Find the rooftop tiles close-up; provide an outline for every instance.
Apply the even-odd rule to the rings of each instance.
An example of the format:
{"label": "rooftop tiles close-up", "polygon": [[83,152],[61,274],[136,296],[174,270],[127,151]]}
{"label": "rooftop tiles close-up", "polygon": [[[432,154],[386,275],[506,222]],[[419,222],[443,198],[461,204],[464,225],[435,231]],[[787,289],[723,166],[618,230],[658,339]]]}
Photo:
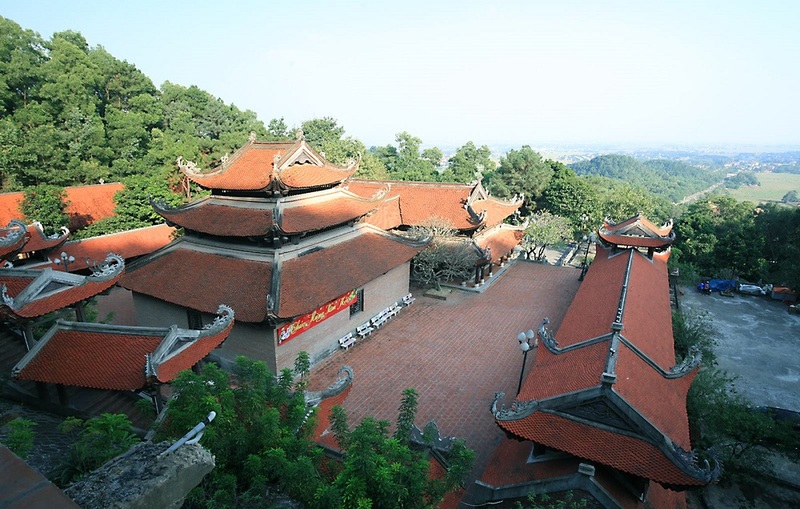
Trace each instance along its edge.
{"label": "rooftop tiles close-up", "polygon": [[[347,350],[337,353],[315,367],[310,377],[313,390],[323,388],[335,380],[340,366],[349,364],[354,370],[353,386],[343,404],[352,426],[367,416],[388,420],[392,425],[396,419],[403,389],[412,387],[420,394],[416,423],[421,428],[431,419],[437,423],[442,435],[465,439],[468,446],[476,451],[476,464],[468,485],[480,475],[503,435],[490,410],[495,393],[503,390],[506,394],[505,403],[510,404],[514,397],[523,360],[516,337],[520,331],[535,329],[544,317],[548,317],[554,328],[558,327],[579,286],[579,272],[574,269],[517,261],[481,294],[454,290],[444,302],[415,293],[416,301],[369,337]],[[528,358],[527,368],[533,367],[533,358]]]}

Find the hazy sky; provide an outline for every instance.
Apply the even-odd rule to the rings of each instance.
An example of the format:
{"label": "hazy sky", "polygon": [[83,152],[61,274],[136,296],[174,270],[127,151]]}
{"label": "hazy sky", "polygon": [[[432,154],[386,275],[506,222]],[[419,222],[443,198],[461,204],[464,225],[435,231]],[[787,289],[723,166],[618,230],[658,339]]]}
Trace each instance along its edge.
{"label": "hazy sky", "polygon": [[154,1],[0,0],[0,14],[49,39],[54,32],[70,29],[81,32],[92,46],[101,45],[117,58],[134,64],[159,86],[163,81],[197,86],[242,109],[254,110],[263,122],[282,116],[290,126],[314,117],[331,116],[368,146],[393,143],[396,132],[408,131],[428,145],[460,145],[469,140],[479,144],[586,144],[591,143],[800,145],[800,0],[650,0],[400,1]]}

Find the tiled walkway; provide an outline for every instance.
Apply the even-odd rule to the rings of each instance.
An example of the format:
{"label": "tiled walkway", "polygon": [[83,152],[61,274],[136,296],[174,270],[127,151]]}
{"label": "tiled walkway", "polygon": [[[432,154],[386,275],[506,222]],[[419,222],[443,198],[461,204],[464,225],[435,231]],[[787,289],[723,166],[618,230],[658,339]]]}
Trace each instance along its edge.
{"label": "tiled walkway", "polygon": [[[476,466],[472,479],[479,476],[502,435],[489,410],[495,391],[505,391],[505,403],[510,405],[516,390],[523,358],[516,337],[521,330],[536,329],[544,317],[548,317],[554,329],[558,327],[579,286],[579,270],[518,261],[482,294],[454,291],[445,302],[415,294],[416,302],[365,340],[346,351],[340,351],[316,367],[311,374],[312,390],[326,386],[334,380],[340,365],[351,365],[355,374],[353,387],[343,405],[351,427],[367,415],[395,422],[403,388],[413,387],[420,394],[416,424],[421,427],[431,419],[436,421],[442,434],[465,439],[468,446],[476,451]],[[533,365],[533,355],[529,355],[528,366]]]}

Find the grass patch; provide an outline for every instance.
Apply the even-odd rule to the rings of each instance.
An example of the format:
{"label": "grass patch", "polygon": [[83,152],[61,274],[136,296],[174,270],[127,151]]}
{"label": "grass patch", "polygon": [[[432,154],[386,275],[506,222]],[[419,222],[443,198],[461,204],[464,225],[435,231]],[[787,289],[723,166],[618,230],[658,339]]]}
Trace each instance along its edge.
{"label": "grass patch", "polygon": [[762,172],[755,175],[761,185],[754,187],[742,187],[738,189],[729,189],[728,191],[732,197],[740,201],[750,201],[755,203],[770,202],[780,202],[781,198],[788,192],[792,190],[800,191],[800,174]]}

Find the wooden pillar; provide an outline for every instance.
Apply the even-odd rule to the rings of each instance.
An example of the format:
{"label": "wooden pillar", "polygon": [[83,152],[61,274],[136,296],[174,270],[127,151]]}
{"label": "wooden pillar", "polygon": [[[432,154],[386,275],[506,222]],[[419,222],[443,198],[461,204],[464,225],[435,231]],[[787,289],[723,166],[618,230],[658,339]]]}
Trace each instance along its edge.
{"label": "wooden pillar", "polygon": [[35,383],[37,394],[40,400],[47,402],[49,401],[49,393],[47,385],[45,383],[36,381]]}
{"label": "wooden pillar", "polygon": [[63,406],[68,406],[69,402],[65,386],[61,384],[56,384],[56,388],[58,397],[59,404]]}
{"label": "wooden pillar", "polygon": [[81,322],[85,322],[84,302],[80,300],[75,306],[76,321]]}
{"label": "wooden pillar", "polygon": [[27,320],[24,325],[23,330],[23,337],[25,345],[29,352],[35,343],[35,339],[33,333],[31,320]]}

